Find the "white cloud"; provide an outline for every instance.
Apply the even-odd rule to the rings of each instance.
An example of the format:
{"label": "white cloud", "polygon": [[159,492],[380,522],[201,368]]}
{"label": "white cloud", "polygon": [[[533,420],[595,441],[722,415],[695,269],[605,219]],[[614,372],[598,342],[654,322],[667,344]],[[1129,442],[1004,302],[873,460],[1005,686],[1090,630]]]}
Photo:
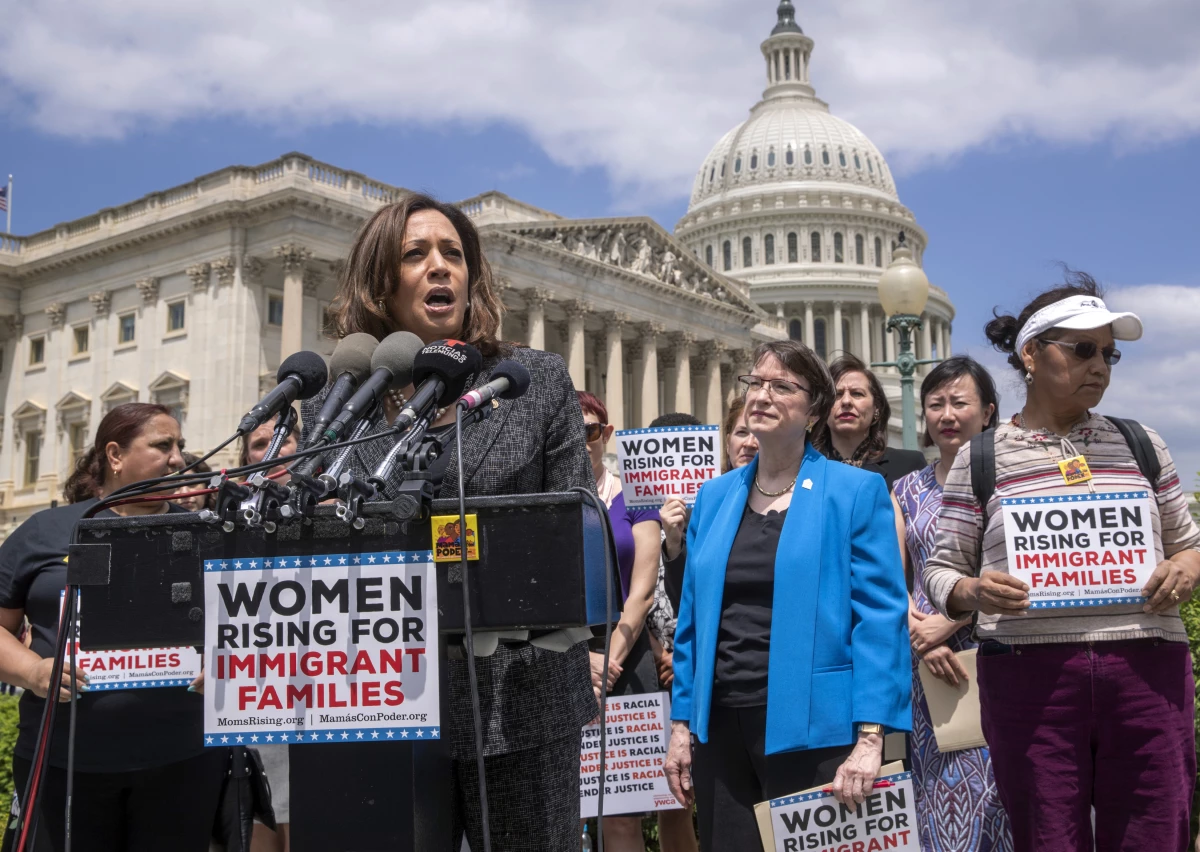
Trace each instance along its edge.
{"label": "white cloud", "polygon": [[[676,198],[688,191],[693,171],[718,137],[744,116],[765,82],[757,46],[773,24],[775,0],[608,0],[604,4],[535,0],[408,0],[404,2],[317,0],[177,0],[36,0],[8,5],[0,39],[0,107],[48,132],[86,137],[120,136],[134,128],[185,119],[237,116],[284,128],[344,120],[438,127],[450,122],[507,122],[523,129],[561,165],[604,168],[629,201]],[[902,169],[1015,137],[1070,143],[1111,137],[1124,146],[1180,137],[1200,130],[1200,6],[1191,0],[1012,0],[998,5],[951,0],[841,0],[826,4],[800,4],[799,21],[817,43],[812,72],[819,93],[881,145]]]}

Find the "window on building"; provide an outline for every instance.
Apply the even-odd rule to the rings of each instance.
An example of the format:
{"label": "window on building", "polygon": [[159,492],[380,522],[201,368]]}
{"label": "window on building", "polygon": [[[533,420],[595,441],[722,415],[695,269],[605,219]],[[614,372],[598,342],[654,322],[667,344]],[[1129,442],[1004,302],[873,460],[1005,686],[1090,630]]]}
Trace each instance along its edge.
{"label": "window on building", "polygon": [[29,339],[29,366],[42,365],[45,361],[45,336],[36,336]]}
{"label": "window on building", "polygon": [[758,169],[758,156],[757,152],[753,152],[750,159],[750,168],[752,171]]}
{"label": "window on building", "polygon": [[707,264],[711,267],[713,266],[713,248],[711,244],[710,244],[705,247],[705,260]]}
{"label": "window on building", "polygon": [[268,296],[267,313],[267,324],[275,326],[282,326],[284,313],[284,305],[282,296],[272,294]]}
{"label": "window on building", "polygon": [[735,159],[734,170],[735,174],[740,173],[742,167],[742,163],[740,155]]}
{"label": "window on building", "polygon": [[767,159],[767,163],[768,167],[774,167],[776,164],[776,154],[773,149],[768,152]]}
{"label": "window on building", "polygon": [[167,321],[167,333],[183,331],[185,329],[186,313],[186,303],[183,299],[168,304]]}
{"label": "window on building", "polygon": [[726,169],[726,163],[722,160],[720,168],[720,175],[723,179],[725,177]]}
{"label": "window on building", "polygon": [[784,75],[785,79],[790,80],[791,78],[791,70],[790,53],[784,53]]}
{"label": "window on building", "polygon": [[752,241],[750,237],[744,237],[742,243],[742,264],[743,268],[748,268],[752,266]]}
{"label": "window on building", "polygon": [[73,355],[82,355],[89,352],[90,339],[90,329],[88,325],[83,325],[72,328],[72,337]]}
{"label": "window on building", "polygon": [[804,161],[806,165],[812,165],[813,159],[812,152],[810,148],[806,147],[804,154]]}
{"label": "window on building", "polygon": [[764,236],[763,246],[764,258],[764,263],[770,265],[775,263],[775,255],[774,234],[768,234]]}
{"label": "window on building", "polygon": [[842,333],[843,347],[848,350],[850,348],[851,340],[851,324],[849,318],[843,316],[842,323]]}
{"label": "window on building", "polygon": [[795,159],[795,153],[793,149],[789,146],[785,153],[785,161],[786,165],[790,166],[794,165]]}
{"label": "window on building", "polygon": [[875,266],[881,268],[883,267],[882,259],[882,240],[877,236],[874,241]]}
{"label": "window on building", "polygon": [[790,232],[787,237],[788,263],[798,263],[798,238],[796,233]]}
{"label": "window on building", "polygon": [[864,250],[864,238],[860,233],[855,236],[855,261],[858,265],[862,265],[865,263]]}
{"label": "window on building", "polygon": [[723,271],[729,271],[732,269],[732,249],[730,240],[726,240],[723,244]]}
{"label": "window on building", "polygon": [[874,169],[872,161],[870,157],[868,157],[866,163],[867,161],[867,167],[870,174],[874,175]]}
{"label": "window on building", "polygon": [[798,319],[793,319],[789,322],[788,331],[790,340],[798,341],[802,341],[803,329],[803,323]]}
{"label": "window on building", "polygon": [[118,330],[118,344],[126,344],[134,342],[136,337],[136,314],[132,312],[120,316]]}
{"label": "window on building", "polygon": [[826,335],[826,322],[824,318],[818,318],[814,320],[814,339],[812,347],[817,354],[823,359],[826,359],[828,355]]}
{"label": "window on building", "polygon": [[861,171],[862,167],[860,158],[856,151],[854,155],[854,162],[856,170]]}
{"label": "window on building", "polygon": [[821,236],[819,232],[813,231],[810,236],[811,259],[813,263],[818,263],[822,261],[821,244]]}
{"label": "window on building", "polygon": [[68,436],[71,455],[71,470],[73,471],[82,457],[86,454],[89,448],[88,443],[88,428],[86,422],[72,422],[69,427]]}
{"label": "window on building", "polygon": [[844,169],[847,165],[847,160],[844,151],[839,151],[838,155],[839,165]]}
{"label": "window on building", "polygon": [[828,166],[831,164],[830,155],[828,149],[822,149],[822,159],[823,165]]}
{"label": "window on building", "polygon": [[710,177],[709,181],[711,185],[715,179],[716,169],[715,165],[713,165],[710,170]]}
{"label": "window on building", "polygon": [[28,431],[24,435],[25,447],[24,483],[26,487],[34,487],[40,475],[40,458],[42,438],[42,431]]}
{"label": "window on building", "polygon": [[840,263],[844,262],[844,242],[843,235],[839,232],[834,234],[834,260],[836,263]]}

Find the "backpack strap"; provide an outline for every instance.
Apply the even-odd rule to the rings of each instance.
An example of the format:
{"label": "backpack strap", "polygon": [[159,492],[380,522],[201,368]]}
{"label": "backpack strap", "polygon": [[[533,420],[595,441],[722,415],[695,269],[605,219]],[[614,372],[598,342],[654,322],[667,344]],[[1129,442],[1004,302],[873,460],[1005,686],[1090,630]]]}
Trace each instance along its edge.
{"label": "backpack strap", "polygon": [[1161,475],[1161,464],[1148,434],[1145,429],[1138,421],[1109,416],[1105,417],[1122,434],[1134,457],[1140,472],[1153,488],[1157,488],[1158,481]]}
{"label": "backpack strap", "polygon": [[987,526],[987,506],[995,490],[996,484],[995,443],[995,428],[987,428],[969,442],[969,455],[972,490],[981,508],[984,528]]}

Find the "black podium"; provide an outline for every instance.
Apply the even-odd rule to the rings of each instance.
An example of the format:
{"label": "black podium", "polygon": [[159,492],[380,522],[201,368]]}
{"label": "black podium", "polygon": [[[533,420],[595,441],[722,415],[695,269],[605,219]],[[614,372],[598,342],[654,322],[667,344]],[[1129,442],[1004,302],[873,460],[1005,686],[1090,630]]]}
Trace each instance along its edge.
{"label": "black podium", "polygon": [[[317,556],[355,549],[428,550],[431,545],[430,521],[396,521],[387,503],[365,505],[361,531],[335,517],[333,507],[319,506],[312,518],[281,523],[272,535],[259,528],[227,532],[192,513],[82,520],[68,563],[68,582],[79,587],[87,625],[80,638],[84,650],[131,649],[204,644],[204,560],[252,556],[266,557]],[[581,495],[568,493],[468,499],[467,511],[479,519],[479,561],[471,563],[471,618],[475,630],[552,629],[598,625],[618,617],[606,609],[604,519]],[[294,852],[413,850],[432,852],[451,848],[449,738],[419,743],[383,742],[291,745],[291,841]],[[442,723],[447,724],[446,646],[465,628],[459,563],[441,563],[436,567]],[[457,500],[436,500],[433,515],[457,515]]]}

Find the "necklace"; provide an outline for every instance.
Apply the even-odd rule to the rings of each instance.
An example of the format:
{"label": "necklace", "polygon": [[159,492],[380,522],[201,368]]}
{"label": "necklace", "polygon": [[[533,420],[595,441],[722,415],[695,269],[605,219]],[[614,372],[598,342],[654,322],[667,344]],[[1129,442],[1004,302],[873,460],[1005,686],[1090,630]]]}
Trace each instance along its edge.
{"label": "necklace", "polygon": [[759,481],[757,472],[756,471],[754,483],[756,488],[762,495],[773,498],[784,495],[793,489],[799,474],[799,470],[797,474],[789,484],[783,489],[777,492],[771,492],[764,490]]}
{"label": "necklace", "polygon": [[[396,389],[392,389],[387,392],[389,398],[395,405],[398,413],[407,404],[408,400],[402,392]],[[442,407],[437,409],[435,416],[430,420],[431,424],[439,419],[448,409],[448,407]]]}

